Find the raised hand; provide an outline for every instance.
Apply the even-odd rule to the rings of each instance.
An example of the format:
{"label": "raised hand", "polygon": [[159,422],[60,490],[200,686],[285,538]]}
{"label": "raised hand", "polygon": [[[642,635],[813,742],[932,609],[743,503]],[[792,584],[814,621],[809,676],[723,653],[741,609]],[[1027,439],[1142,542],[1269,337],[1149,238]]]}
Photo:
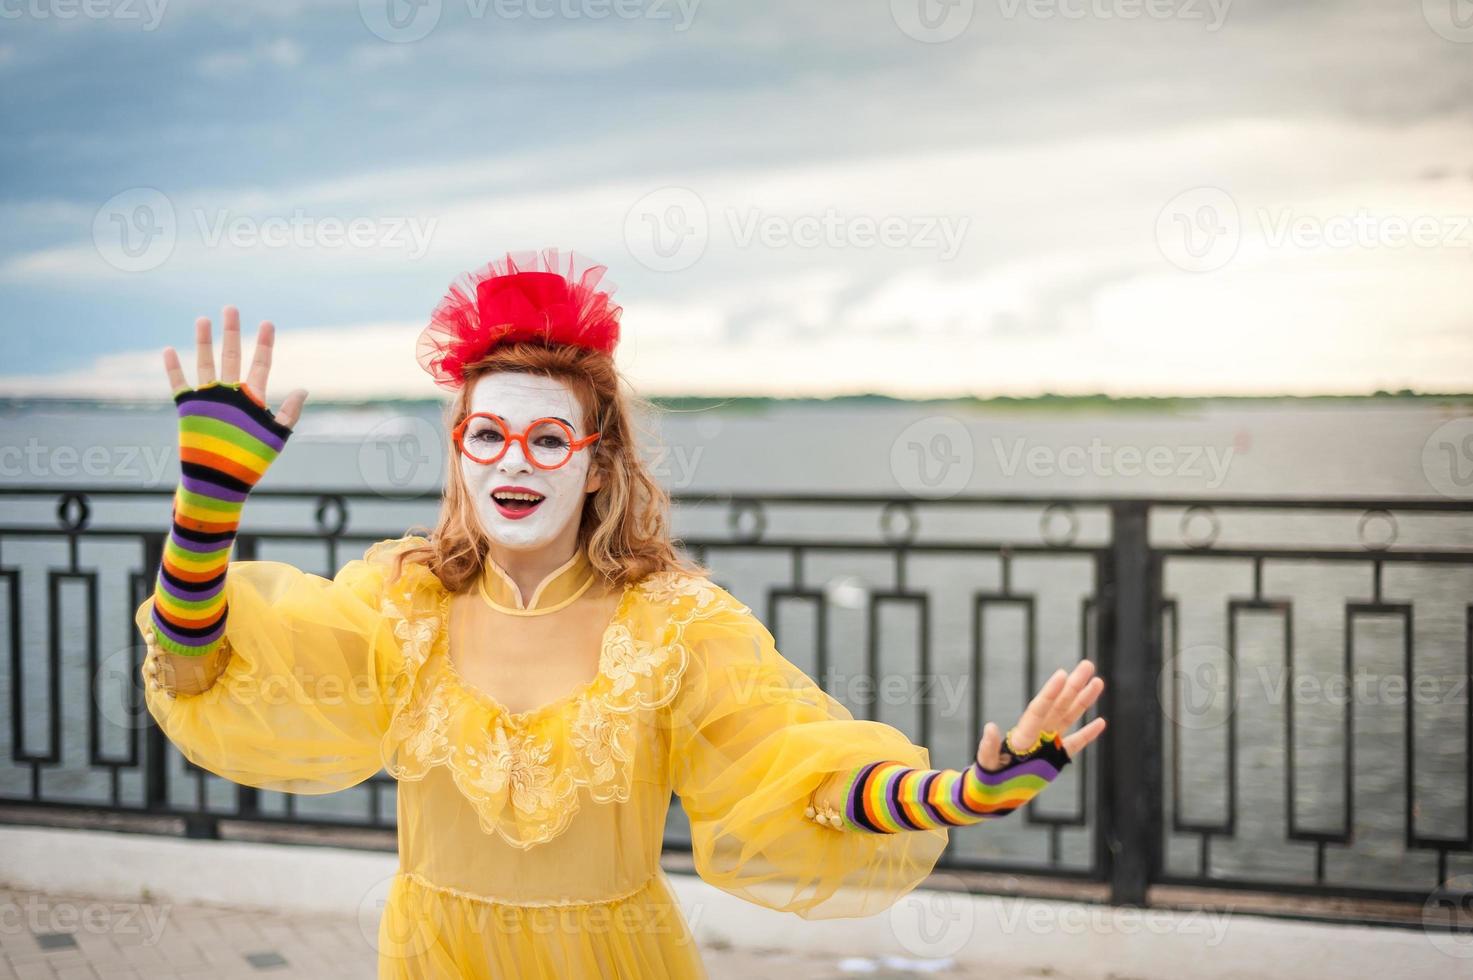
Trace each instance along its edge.
{"label": "raised hand", "polygon": [[[171,529],[164,548],[153,598],[152,625],[144,639],[166,657],[149,657],[156,674],[161,662],[179,674],[188,660],[193,674],[202,677],[221,664],[228,650],[225,632],[228,609],[226,590],[227,569],[246,499],[285,446],[307,395],[301,388],[290,393],[275,416],[264,402],[274,339],[274,326],[262,323],[247,381],[239,381],[241,360],[239,314],[232,306],[224,309],[224,342],[218,377],[214,359],[210,321],[202,317],[196,324],[198,387],[189,387],[173,347],[165,349],[164,361],[178,415],[180,482],[174,493]],[[158,686],[176,690],[181,686],[160,678]]]}
{"label": "raised hand", "polygon": [[1059,670],[1047,680],[1013,728],[1009,748],[1004,747],[1004,734],[993,723],[987,723],[973,764],[964,770],[912,768],[893,760],[880,760],[829,775],[817,788],[803,814],[823,826],[870,834],[965,826],[1003,817],[1024,805],[1051,783],[1076,754],[1096,739],[1105,729],[1104,718],[1096,718],[1076,732],[1068,731],[1097,700],[1105,687],[1089,661],[1082,661],[1070,672]]}
{"label": "raised hand", "polygon": [[[1095,675],[1094,664],[1082,659],[1071,671],[1057,670],[1044,684],[1012,729],[1007,755],[1028,753],[1043,733],[1063,734],[1063,746],[1071,759],[1091,743],[1105,730],[1106,720],[1099,716],[1077,731],[1068,732],[1097,700],[1104,689],[1104,681]],[[986,770],[996,770],[1004,766],[1004,734],[994,723],[988,722],[985,726],[976,757],[979,764]]]}
{"label": "raised hand", "polygon": [[[222,312],[223,335],[220,371],[216,372],[211,321],[205,317],[198,318],[195,325],[197,386],[202,387],[217,382],[228,384],[238,383],[240,378],[241,356],[240,320],[238,310],[228,305]],[[275,327],[270,321],[263,321],[260,326],[249,372],[243,384],[248,394],[262,407],[266,407],[266,391],[272,360]],[[165,347],[163,354],[164,365],[172,397],[190,387],[182,369],[178,353],[173,347]],[[280,409],[274,414],[275,420],[288,428],[295,426],[308,393],[305,389],[294,389],[284,399]]]}

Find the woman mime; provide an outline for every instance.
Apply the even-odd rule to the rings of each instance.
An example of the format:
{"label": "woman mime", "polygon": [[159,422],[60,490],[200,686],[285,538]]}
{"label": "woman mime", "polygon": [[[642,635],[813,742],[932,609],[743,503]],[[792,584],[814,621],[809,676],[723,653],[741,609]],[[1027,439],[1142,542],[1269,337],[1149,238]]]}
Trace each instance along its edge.
{"label": "woman mime", "polygon": [[599,266],[553,251],[512,254],[454,282],[419,341],[418,362],[450,392],[447,484],[434,531],[378,542],[328,580],[277,561],[229,561],[245,498],[290,438],[307,393],[293,390],[274,414],[265,401],[275,328],[263,322],[243,381],[239,315],[227,307],[218,375],[208,319],[196,322],[197,380],[191,388],[172,347],[163,356],[178,415],[181,477],[156,590],[136,614],[149,649],[144,668],[149,711],[190,761],[241,785],[322,795],[350,787],[384,769],[398,781],[398,863],[378,935],[380,977],[704,977],[698,950],[658,863],[671,791],[689,816],[695,867],[705,881],[753,903],[813,919],[879,913],[926,879],[954,828],[1002,816],[1027,802],[1105,728],[1103,718],[1074,729],[1104,688],[1088,660],[1051,676],[1007,735],[989,722],[965,770],[929,769],[928,751],[884,723],[858,719],[783,656],[755,614],[676,550],[669,535],[668,498],[644,467],[631,425],[636,404],[614,366],[620,314]]}

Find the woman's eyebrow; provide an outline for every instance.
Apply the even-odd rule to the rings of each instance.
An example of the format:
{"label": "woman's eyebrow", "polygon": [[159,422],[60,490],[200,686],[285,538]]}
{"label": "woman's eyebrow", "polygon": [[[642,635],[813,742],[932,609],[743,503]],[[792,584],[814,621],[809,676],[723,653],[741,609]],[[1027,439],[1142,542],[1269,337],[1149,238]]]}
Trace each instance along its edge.
{"label": "woman's eyebrow", "polygon": [[[565,424],[571,429],[576,430],[576,426],[568,420],[558,416],[544,416],[548,418],[552,418]],[[489,412],[485,414],[489,414],[505,422],[508,421],[497,413]]]}

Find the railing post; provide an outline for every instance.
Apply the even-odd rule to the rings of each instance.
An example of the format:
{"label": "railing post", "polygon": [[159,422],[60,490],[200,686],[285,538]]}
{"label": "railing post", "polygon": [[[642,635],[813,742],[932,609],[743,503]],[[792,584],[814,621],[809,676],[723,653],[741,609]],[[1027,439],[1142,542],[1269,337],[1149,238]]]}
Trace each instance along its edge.
{"label": "railing post", "polygon": [[1101,800],[1100,829],[1101,861],[1111,887],[1111,902],[1118,905],[1144,905],[1151,878],[1157,869],[1161,835],[1161,792],[1162,780],[1161,723],[1157,687],[1160,671],[1158,563],[1150,553],[1146,502],[1122,500],[1111,505],[1112,541],[1101,571],[1100,672],[1108,683],[1100,710],[1110,725],[1101,742]]}
{"label": "railing post", "polygon": [[[144,807],[150,811],[162,811],[168,809],[167,744],[164,734],[142,703],[142,692],[140,688],[139,716],[144,726]],[[160,569],[165,542],[164,534],[148,533],[143,536],[144,574],[142,579],[143,597],[134,597],[136,603],[140,604],[153,594]],[[141,676],[132,678],[132,684],[142,685],[143,681]]]}

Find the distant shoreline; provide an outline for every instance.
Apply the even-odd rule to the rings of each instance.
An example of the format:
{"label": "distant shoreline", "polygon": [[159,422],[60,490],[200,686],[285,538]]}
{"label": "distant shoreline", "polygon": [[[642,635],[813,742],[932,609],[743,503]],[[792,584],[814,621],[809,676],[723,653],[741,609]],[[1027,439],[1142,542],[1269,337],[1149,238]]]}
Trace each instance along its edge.
{"label": "distant shoreline", "polygon": [[[1060,395],[910,398],[871,393],[828,396],[721,396],[699,395],[647,396],[659,408],[681,411],[720,409],[730,411],[757,411],[776,406],[808,405],[841,406],[889,405],[916,405],[962,407],[981,409],[1072,411],[1095,410],[1126,411],[1179,411],[1215,405],[1266,406],[1276,404],[1315,406],[1442,405],[1449,407],[1473,407],[1473,393],[1437,393],[1403,390],[1395,392],[1379,391],[1370,394],[1150,396]],[[36,408],[85,408],[158,409],[165,404],[163,399],[91,398],[56,396],[0,396],[0,413]],[[311,399],[313,407],[346,409],[376,407],[436,407],[444,404],[444,399],[383,397],[358,399]]]}

